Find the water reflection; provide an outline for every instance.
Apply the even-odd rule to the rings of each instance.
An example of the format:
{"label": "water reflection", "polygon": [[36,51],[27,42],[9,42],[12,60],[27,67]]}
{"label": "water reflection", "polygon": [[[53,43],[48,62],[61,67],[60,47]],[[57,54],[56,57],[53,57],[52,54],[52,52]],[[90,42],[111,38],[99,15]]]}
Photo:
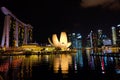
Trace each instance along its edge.
{"label": "water reflection", "polygon": [[[76,63],[75,67],[77,64],[81,67],[83,67],[83,59],[82,50],[78,50],[76,54],[74,62],[75,61],[76,62],[75,65]],[[77,70],[77,68],[74,69]]]}
{"label": "water reflection", "polygon": [[[28,55],[8,56],[0,56],[1,57],[0,62],[0,80],[4,79],[2,80],[28,80],[33,79],[37,77],[40,79],[42,77],[46,75],[48,79],[53,77],[50,77],[56,74],[72,74],[76,75],[79,74],[83,77],[82,75],[83,75],[82,73],[93,75],[98,75],[95,73],[98,73],[100,75],[111,75],[120,74],[120,56],[99,56],[101,55],[93,56],[89,55],[91,54],[91,51],[82,52],[81,50],[78,50],[77,53],[66,53],[58,54],[40,55]],[[92,53],[93,54],[103,54],[101,53]],[[69,75],[67,76],[70,77]],[[40,78],[38,77],[41,76]]]}
{"label": "water reflection", "polygon": [[[103,74],[118,74],[118,73],[120,69],[119,60],[120,62],[120,56],[109,56],[105,55],[107,56],[98,55],[96,56],[89,56],[88,61],[89,64],[91,68],[91,70],[95,70],[98,71]],[[97,53],[96,52],[96,54],[97,54]],[[101,54],[102,54],[102,53],[101,52]],[[118,72],[117,73],[117,71],[118,71]]]}
{"label": "water reflection", "polygon": [[58,55],[55,55],[54,60],[53,64],[54,62],[54,72],[57,73],[58,73],[58,72],[60,69],[62,73],[68,73],[69,66],[72,65],[72,56],[69,54],[62,54]]}

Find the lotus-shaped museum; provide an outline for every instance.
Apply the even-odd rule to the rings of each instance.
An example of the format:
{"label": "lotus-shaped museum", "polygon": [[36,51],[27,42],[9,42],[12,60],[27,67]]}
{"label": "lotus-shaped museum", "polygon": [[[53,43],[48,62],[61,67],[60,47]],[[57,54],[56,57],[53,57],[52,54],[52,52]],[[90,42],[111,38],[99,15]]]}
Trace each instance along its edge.
{"label": "lotus-shaped museum", "polygon": [[59,48],[64,51],[65,50],[69,50],[67,49],[71,46],[71,42],[68,42],[67,36],[66,32],[61,32],[60,37],[58,40],[57,34],[53,34],[52,37],[52,43],[49,37],[48,40],[51,45],[57,47],[55,48]]}

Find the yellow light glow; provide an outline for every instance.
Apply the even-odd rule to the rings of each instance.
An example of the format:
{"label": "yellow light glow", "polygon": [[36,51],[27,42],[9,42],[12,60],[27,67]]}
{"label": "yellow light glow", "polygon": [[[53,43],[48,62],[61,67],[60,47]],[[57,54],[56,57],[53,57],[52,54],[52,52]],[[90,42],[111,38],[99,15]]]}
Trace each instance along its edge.
{"label": "yellow light glow", "polygon": [[69,55],[62,54],[58,57],[55,57],[54,60],[54,72],[57,73],[59,72],[57,71],[61,68],[62,73],[68,73],[69,65],[73,64],[72,63],[72,57]]}
{"label": "yellow light glow", "polygon": [[[52,42],[50,41],[49,37],[48,40],[51,45],[55,46],[55,47],[58,47],[61,48],[61,50],[67,50],[67,48],[71,45],[71,42],[68,42],[68,40],[67,40],[67,35],[66,32],[61,32],[60,39],[59,41],[57,35],[55,34],[52,35]],[[53,43],[52,43],[53,42]]]}

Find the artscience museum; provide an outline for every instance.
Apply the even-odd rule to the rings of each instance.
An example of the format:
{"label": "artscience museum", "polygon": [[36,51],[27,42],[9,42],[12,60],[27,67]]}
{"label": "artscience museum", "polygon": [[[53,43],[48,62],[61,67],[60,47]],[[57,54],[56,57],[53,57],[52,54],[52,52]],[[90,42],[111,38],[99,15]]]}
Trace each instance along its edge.
{"label": "artscience museum", "polygon": [[63,51],[68,50],[71,45],[71,42],[68,42],[67,36],[66,32],[61,32],[60,37],[59,39],[57,35],[58,34],[53,34],[52,37],[52,42],[49,37],[48,39],[49,43],[53,46],[62,50]]}

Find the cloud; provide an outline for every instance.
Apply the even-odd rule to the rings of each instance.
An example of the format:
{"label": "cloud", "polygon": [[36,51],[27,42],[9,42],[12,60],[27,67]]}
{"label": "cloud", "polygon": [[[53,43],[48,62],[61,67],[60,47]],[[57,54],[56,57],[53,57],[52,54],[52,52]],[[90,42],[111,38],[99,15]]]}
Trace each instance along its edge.
{"label": "cloud", "polygon": [[120,1],[118,0],[82,0],[82,3],[81,1],[80,5],[85,8],[92,7],[101,6],[102,8],[115,9],[115,10],[120,9]]}

